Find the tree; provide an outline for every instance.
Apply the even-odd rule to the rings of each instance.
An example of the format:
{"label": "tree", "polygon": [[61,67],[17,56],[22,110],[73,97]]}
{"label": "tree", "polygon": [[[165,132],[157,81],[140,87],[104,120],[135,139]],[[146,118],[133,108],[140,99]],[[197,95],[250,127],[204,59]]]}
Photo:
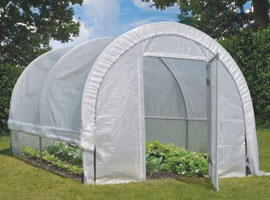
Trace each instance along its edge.
{"label": "tree", "polygon": [[255,24],[259,27],[265,27],[269,25],[269,16],[270,4],[268,0],[253,0],[253,6],[254,10],[253,15],[255,20]]}
{"label": "tree", "polygon": [[0,0],[0,62],[23,66],[27,66],[34,58],[47,51],[50,50],[49,43],[51,39],[57,40],[63,42],[68,42],[72,36],[78,36],[79,32],[79,22],[74,21],[73,17],[74,15],[74,11],[71,5],[77,4],[81,5],[83,0],[63,0],[59,1],[49,0]]}
{"label": "tree", "polygon": [[[253,0],[249,8],[247,8],[249,0],[183,0],[141,0],[147,2],[152,2],[154,7],[161,10],[174,5],[178,4],[180,8],[180,13],[178,17],[180,22],[188,24],[193,26],[199,29],[208,34],[214,38],[219,38],[237,33],[240,29],[247,27],[257,28],[269,26],[269,13],[270,5],[268,0]],[[250,7],[253,6],[253,9]]]}
{"label": "tree", "polygon": [[228,37],[219,41],[224,48],[229,52],[237,63],[243,73],[249,87],[251,95],[256,118],[257,125],[264,125],[270,127],[270,50],[270,28],[265,28],[257,31],[246,29],[242,31],[238,34],[233,36]]}

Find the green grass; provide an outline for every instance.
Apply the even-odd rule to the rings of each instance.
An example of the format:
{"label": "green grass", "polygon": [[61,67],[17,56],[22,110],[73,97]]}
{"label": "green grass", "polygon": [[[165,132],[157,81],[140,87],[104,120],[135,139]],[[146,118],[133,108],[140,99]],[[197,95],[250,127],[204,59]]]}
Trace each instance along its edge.
{"label": "green grass", "polygon": [[[214,191],[209,180],[202,178],[183,178],[179,180],[170,179],[156,180],[150,180],[138,183],[123,184],[117,185],[107,185],[103,186],[97,185],[85,185],[70,179],[61,177],[52,173],[26,163],[16,158],[9,155],[9,139],[8,135],[0,135],[0,200],[26,200],[30,199],[37,200],[53,200],[57,199],[74,200],[116,199],[118,200],[126,199],[130,200],[135,199],[164,199],[168,200],[173,199],[250,199],[265,199],[270,200],[270,177],[254,177],[236,178],[220,179],[220,192]],[[270,171],[270,130],[258,131],[260,155],[260,160],[261,170]]]}

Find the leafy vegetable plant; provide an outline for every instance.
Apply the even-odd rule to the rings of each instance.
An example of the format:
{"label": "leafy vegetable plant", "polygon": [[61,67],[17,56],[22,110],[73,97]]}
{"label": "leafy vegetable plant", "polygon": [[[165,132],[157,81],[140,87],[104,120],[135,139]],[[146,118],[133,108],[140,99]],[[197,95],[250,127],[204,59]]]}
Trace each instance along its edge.
{"label": "leafy vegetable plant", "polygon": [[157,141],[148,142],[146,146],[146,167],[150,172],[157,171],[168,171],[180,174],[184,176],[196,176],[200,177],[207,176],[208,167],[207,160],[207,155],[202,153],[196,153],[185,149],[181,147],[177,147],[172,144],[165,145]]}
{"label": "leafy vegetable plant", "polygon": [[80,148],[76,146],[71,144],[67,144],[62,142],[58,142],[46,148],[46,150],[48,153],[57,157],[62,161],[66,161],[73,165],[76,165],[81,166],[82,164],[81,150]]}
{"label": "leafy vegetable plant", "polygon": [[[79,159],[81,159],[81,157],[77,155],[75,157],[74,152],[78,153],[77,147],[72,148],[69,148],[69,152],[65,151],[61,154],[60,152],[62,152],[61,149],[64,145],[59,148],[58,149],[59,145],[58,143],[51,146],[46,150],[42,152],[42,159],[49,163],[50,164],[60,169],[63,169],[68,171],[74,174],[78,174],[81,175],[82,173],[82,166],[81,161],[79,164]],[[22,150],[25,156],[32,158],[39,158],[41,153],[37,150],[32,149],[27,147],[23,147]],[[54,153],[52,149],[55,149],[54,148],[58,150],[54,155]],[[68,158],[72,158],[70,160],[66,159],[69,157],[67,156],[71,156]],[[62,157],[58,156],[60,155],[64,156]]]}
{"label": "leafy vegetable plant", "polygon": [[[200,177],[207,176],[208,167],[207,160],[207,155],[202,153],[196,153],[185,149],[181,147],[177,147],[172,144],[166,145],[156,141],[146,143],[146,166],[147,170],[151,173],[155,171],[168,171],[180,174],[184,176],[196,176]],[[60,169],[63,169],[75,174],[82,174],[82,164],[81,149],[73,145],[59,142],[48,147],[42,152],[42,156],[43,160]],[[31,158],[40,158],[40,152],[36,150],[25,147],[22,150],[25,155]]]}

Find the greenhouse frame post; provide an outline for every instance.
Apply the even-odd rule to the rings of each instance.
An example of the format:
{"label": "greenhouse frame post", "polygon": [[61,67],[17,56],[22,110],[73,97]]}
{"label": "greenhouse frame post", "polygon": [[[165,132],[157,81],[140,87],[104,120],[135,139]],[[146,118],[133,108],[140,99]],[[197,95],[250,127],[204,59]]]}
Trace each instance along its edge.
{"label": "greenhouse frame post", "polygon": [[9,142],[10,146],[10,154],[13,155],[12,146],[13,145],[12,142],[12,131],[11,130],[9,131],[10,135],[10,144]]}
{"label": "greenhouse frame post", "polygon": [[40,135],[39,138],[39,143],[40,157],[40,167],[42,167],[42,139]]}
{"label": "greenhouse frame post", "polygon": [[94,164],[93,166],[94,168],[94,183],[96,183],[96,146],[95,144],[94,151],[94,155],[93,153],[94,158],[93,162],[94,161],[93,165]]}
{"label": "greenhouse frame post", "polygon": [[219,100],[218,102],[219,92],[219,87],[218,80],[219,82],[218,69],[218,63],[219,55],[217,52],[215,60],[216,64],[216,94],[216,124],[217,122],[216,127],[216,136],[215,155],[216,153],[215,158],[216,163],[215,168],[216,174],[215,178],[216,180],[216,184],[215,188],[218,192],[219,191],[218,176],[218,134],[219,130],[218,129],[219,125],[218,116],[218,108],[219,104],[218,106]]}
{"label": "greenhouse frame post", "polygon": [[[217,191],[219,190],[218,183],[218,129],[219,125],[218,120],[218,95],[219,97],[218,90],[219,92],[218,85],[218,53],[215,55],[207,61],[206,73],[207,95],[208,100],[207,101],[207,107],[208,129],[208,163],[208,168],[209,178],[212,182],[214,187]],[[215,65],[211,66],[212,62]]]}

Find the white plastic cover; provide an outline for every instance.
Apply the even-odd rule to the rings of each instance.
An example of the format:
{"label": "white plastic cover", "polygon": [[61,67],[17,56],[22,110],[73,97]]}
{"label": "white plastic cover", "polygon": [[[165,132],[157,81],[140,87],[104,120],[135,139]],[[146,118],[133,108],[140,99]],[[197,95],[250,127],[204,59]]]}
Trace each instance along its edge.
{"label": "white plastic cover", "polygon": [[[63,56],[54,66],[50,72],[43,86],[41,94],[39,110],[39,115],[40,119],[39,124],[45,127],[52,127],[57,133],[54,132],[50,137],[62,137],[68,140],[72,139],[74,143],[79,145],[81,121],[81,103],[82,93],[88,73],[96,59],[104,49],[114,38],[101,38],[99,39],[91,40],[80,45],[72,49]],[[44,132],[48,137],[50,133],[48,132]]]}
{"label": "white plastic cover", "polygon": [[30,126],[37,123],[38,118],[37,116],[38,112],[37,112],[39,104],[40,94],[48,74],[57,61],[67,52],[72,48],[70,47],[62,49],[54,50],[42,55],[33,61],[23,72],[19,78],[13,90],[10,106],[9,119],[9,126],[12,130],[17,129],[22,130],[28,125]]}
{"label": "white plastic cover", "polygon": [[[231,102],[237,102],[237,104],[230,103],[222,105],[218,112],[226,110],[226,114],[221,115],[220,124],[220,137],[218,140],[225,138],[223,134],[231,135],[231,140],[238,141],[242,150],[245,144],[240,145],[242,140],[246,135],[247,139],[247,155],[250,161],[249,165],[253,174],[259,175],[258,151],[253,109],[249,91],[244,78],[241,72],[232,58],[217,42],[205,34],[195,29],[188,26],[176,23],[158,23],[143,26],[133,30],[114,40],[102,53],[91,70],[85,86],[82,102],[82,136],[83,146],[88,146],[94,144],[97,146],[97,183],[116,183],[125,182],[133,180],[144,179],[142,172],[144,172],[144,160],[142,142],[145,137],[144,128],[144,107],[142,102],[144,102],[140,81],[142,76],[143,66],[143,56],[151,54],[160,55],[156,57],[167,57],[167,55],[175,55],[175,58],[182,57],[177,55],[183,55],[188,58],[203,58],[207,61],[219,52],[220,68],[226,68],[222,72],[227,73],[231,79],[228,83],[219,83],[221,90],[221,101],[226,101],[226,98],[231,94],[230,90],[235,90]],[[226,146],[231,146],[229,139],[223,141],[222,148],[218,147],[220,161],[222,170],[219,171],[220,175],[229,176],[243,176],[245,169],[242,165],[245,161],[246,157],[242,156],[240,160],[234,159],[234,163],[241,162],[241,166],[234,164],[242,169],[234,174],[235,166],[232,171],[231,164],[232,159],[226,159],[227,151]],[[234,116],[239,122],[234,130],[230,129],[230,133],[225,129],[221,129],[226,123],[228,128],[230,125],[226,122],[230,122],[234,125],[231,118],[235,105],[239,105],[238,108],[243,111],[243,115],[239,114]],[[201,109],[186,111],[193,117],[197,116],[201,118],[205,115]],[[191,99],[190,105],[203,105],[203,99]],[[240,155],[237,147],[231,148],[231,155]],[[194,91],[188,90],[183,96],[188,95]],[[241,129],[244,125],[245,129]],[[133,163],[132,167],[129,165]]]}
{"label": "white plastic cover", "polygon": [[180,87],[174,75],[166,65],[164,65],[164,61],[160,58],[150,57],[144,57],[143,69],[144,85],[145,121],[146,122],[145,129],[146,140],[150,141],[157,140],[163,143],[172,143],[178,146],[185,146],[186,136],[186,129],[184,121],[177,118],[185,119],[186,113],[185,102],[184,102]]}
{"label": "white plastic cover", "polygon": [[[22,154],[21,149],[23,146],[27,146],[30,148],[39,149],[39,139],[36,135],[39,133],[33,127],[38,124],[38,114],[40,95],[45,81],[50,71],[55,64],[65,53],[69,51],[73,47],[69,47],[64,49],[54,50],[49,52],[42,55],[29,64],[27,68],[23,72],[19,78],[13,90],[10,106],[9,119],[8,123],[11,130],[12,130],[11,135],[12,152],[14,155],[18,155]],[[50,145],[50,142],[43,139],[42,146]]]}
{"label": "white plastic cover", "polygon": [[29,65],[20,77],[14,89],[12,97],[9,124],[10,129],[21,131],[35,135],[37,135],[54,140],[58,140],[73,143],[80,146],[80,129],[81,103],[82,91],[88,74],[94,62],[103,49],[114,39],[110,38],[101,38],[86,42],[74,48],[70,47],[63,49],[52,51],[39,57]]}
{"label": "white plastic cover", "polygon": [[206,74],[207,98],[207,107],[208,129],[208,174],[212,181],[214,186],[217,190],[219,190],[218,183],[218,171],[217,173],[218,167],[218,137],[220,133],[219,124],[218,108],[219,104],[219,91],[218,64],[218,55],[216,55],[214,59],[211,60],[213,61],[208,62],[206,70]]}
{"label": "white plastic cover", "polygon": [[[38,70],[37,77],[29,70],[29,76],[22,75],[16,85],[12,96],[9,126],[14,131],[23,132],[57,140],[75,143],[84,150],[83,157],[84,179],[85,183],[120,183],[145,180],[145,139],[172,142],[195,151],[206,152],[208,147],[207,140],[207,114],[206,65],[218,53],[218,100],[219,104],[217,112],[218,122],[216,126],[218,131],[217,146],[218,153],[217,169],[214,173],[216,177],[244,176],[246,164],[250,166],[252,174],[260,175],[259,167],[257,142],[253,109],[248,87],[240,70],[229,54],[214,40],[205,34],[191,27],[177,23],[157,23],[143,26],[135,29],[114,40],[106,39],[91,41],[73,49],[64,56],[65,51],[55,60],[53,69],[42,72],[44,66],[48,66],[48,59],[40,59],[42,63],[37,65]],[[35,109],[26,115],[26,109],[32,108],[33,104]],[[93,152],[96,148],[96,164],[94,165]],[[245,139],[247,143],[247,152],[245,148]],[[245,162],[249,157],[249,163]]]}

